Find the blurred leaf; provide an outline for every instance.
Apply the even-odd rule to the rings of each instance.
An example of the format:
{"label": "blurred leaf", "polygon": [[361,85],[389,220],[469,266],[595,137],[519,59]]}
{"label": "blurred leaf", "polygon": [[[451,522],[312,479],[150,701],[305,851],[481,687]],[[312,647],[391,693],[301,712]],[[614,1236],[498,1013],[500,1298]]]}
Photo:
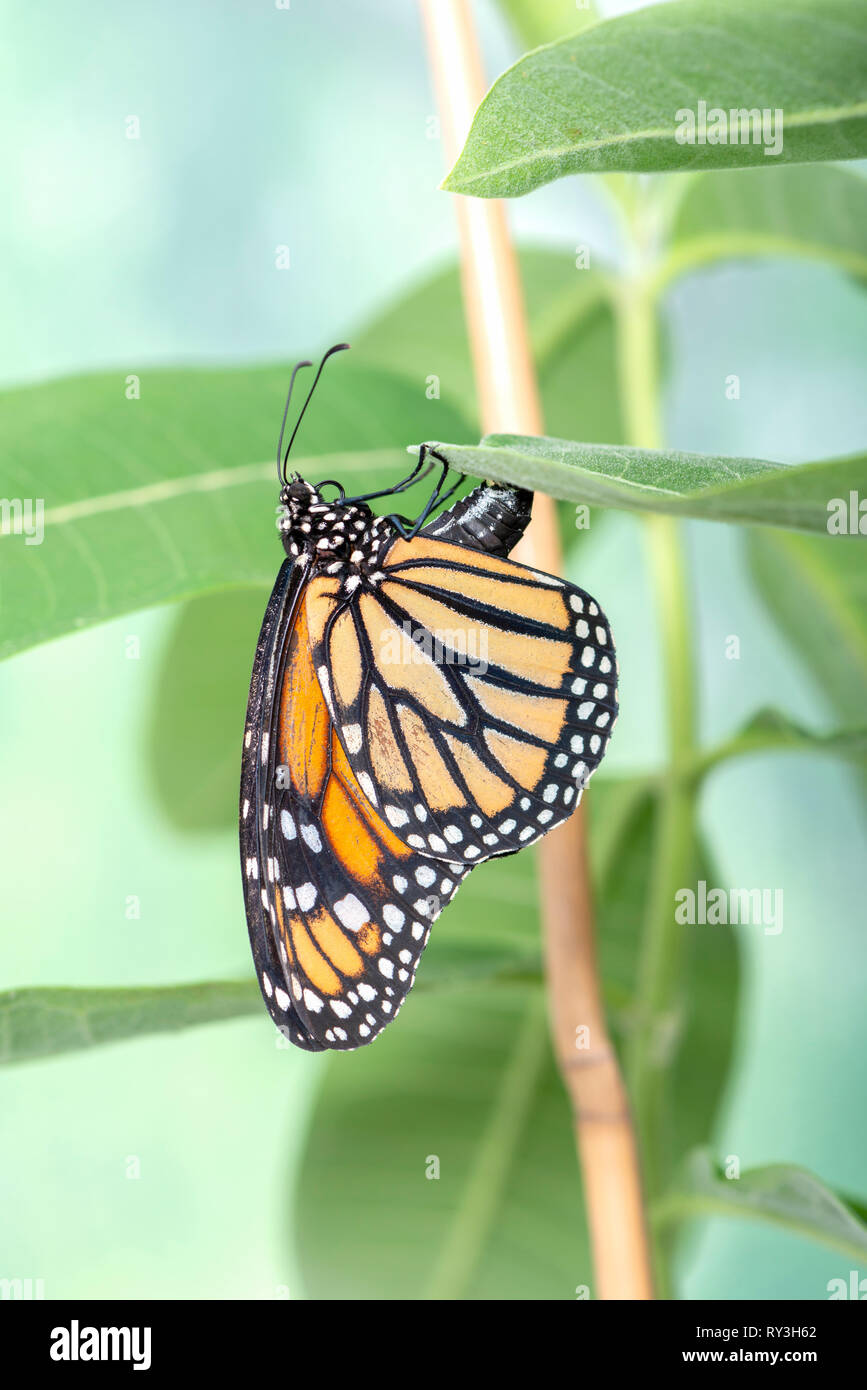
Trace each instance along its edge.
{"label": "blurred leaf", "polygon": [[597,938],[601,973],[612,1024],[620,1037],[628,1025],[629,1009],[634,991],[638,949],[643,921],[643,902],[646,894],[652,849],[653,795],[648,782],[639,778],[603,778],[597,775],[585,800],[589,832],[588,840],[597,917]]}
{"label": "blurred leaf", "polygon": [[703,1149],[691,1156],[681,1185],[657,1204],[652,1213],[655,1221],[662,1225],[701,1216],[733,1216],[764,1221],[832,1247],[857,1260],[867,1259],[867,1227],[860,1215],[809,1171],[789,1164],[777,1164],[749,1170],[736,1179],[728,1179]]}
{"label": "blurred leaf", "polygon": [[525,48],[533,48],[582,29],[597,19],[594,5],[588,0],[576,5],[576,0],[499,0],[499,6],[510,22],[518,38]]}
{"label": "blurred leaf", "polygon": [[[533,353],[538,369],[547,428],[567,436],[576,434],[615,444],[624,438],[618,394],[614,323],[607,276],[589,267],[577,269],[574,253],[523,249],[519,254]],[[448,267],[409,292],[388,309],[355,340],[359,359],[410,377],[422,392],[430,376],[436,376],[443,400],[474,422],[477,418],[474,377],[457,268]]]}
{"label": "blurred leaf", "polygon": [[585,810],[591,829],[588,846],[594,883],[605,886],[610,875],[617,872],[617,859],[628,837],[633,820],[645,807],[655,787],[655,776],[610,776],[603,770],[595,775],[592,786],[592,794],[585,798]]}
{"label": "blurred leaf", "polygon": [[694,517],[706,520],[746,522],[827,533],[829,498],[846,495],[851,488],[867,493],[867,456],[863,455],[817,463],[787,466],[754,460],[578,443],[552,438],[502,434],[485,436],[478,447],[436,443],[437,449],[460,471],[541,491],[566,500],[624,509]]}
{"label": "blurred leaf", "polygon": [[[387,1031],[376,1047],[331,1060],[314,1114],[295,1200],[300,1258],[308,1292],[312,1298],[570,1298],[577,1285],[591,1282],[568,1109],[550,1057],[541,1001],[535,991],[504,984],[497,991],[449,990],[435,986],[412,994],[397,1028]],[[707,1139],[730,1063],[737,994],[736,940],[731,933],[692,933],[685,943],[686,965],[678,1026],[672,1038],[670,1164],[681,1158],[685,1146]],[[597,856],[600,940],[608,996],[629,996],[634,983],[635,953],[652,844],[652,803],[646,790],[597,781],[588,799],[594,824],[606,824],[615,802],[623,802],[619,835]],[[536,945],[536,914],[527,855],[477,869],[464,888],[463,915],[446,914],[434,934],[418,982],[437,969],[437,952],[482,934],[491,950],[498,939]],[[442,1164],[438,1181],[424,1177],[432,1155]]]}
{"label": "blurred leaf", "polygon": [[[672,1063],[666,1086],[665,1115],[661,1128],[664,1147],[660,1171],[663,1179],[681,1163],[685,1154],[697,1144],[706,1143],[713,1135],[726,1094],[734,1064],[741,987],[741,946],[736,932],[730,930],[686,928],[681,986],[672,1019],[663,1021],[662,1035],[670,1028]],[[691,883],[718,881],[709,847],[700,841],[696,846]]]}
{"label": "blurred leaf", "polygon": [[[203,371],[147,370],[140,375],[141,399],[127,400],[122,373],[69,380],[5,392],[0,399],[4,418],[4,490],[8,499],[45,499],[45,531],[43,543],[30,546],[22,534],[0,534],[0,657],[131,610],[238,585],[271,585],[284,555],[274,527],[277,491],[274,453],[288,375],[284,368]],[[338,474],[366,487],[400,479],[406,473],[405,447],[438,419],[463,432],[467,427],[456,411],[395,376],[339,361],[323,377],[315,407],[305,420],[296,467],[316,478]]]}
{"label": "blurred leaf", "polygon": [[267,588],[234,590],[193,600],[182,606],[174,621],[160,663],[146,738],[146,761],[160,806],[177,829],[207,831],[237,823],[241,741],[253,656],[268,596]]}
{"label": "blurred leaf", "polygon": [[[422,977],[421,972],[413,990],[424,992],[474,989],[480,982],[492,985],[520,983],[539,985],[542,980],[542,960],[538,945],[530,941],[524,949],[513,942],[482,939],[469,933],[464,937],[456,936],[439,950],[428,952]],[[480,906],[482,911],[497,912],[495,903]]]}
{"label": "blurred leaf", "polygon": [[147,1034],[164,1032],[256,1013],[262,1009],[261,998],[251,972],[250,980],[139,988],[33,988],[13,990],[0,994],[0,1064],[27,1061],[90,1048]]}
{"label": "blurred leaf", "polygon": [[[569,1114],[548,1050],[543,1011],[535,993],[504,984],[495,992],[442,988],[459,941],[474,955],[483,939],[493,957],[499,940],[536,948],[536,911],[527,855],[477,869],[462,891],[463,903],[438,923],[418,981],[397,1028],[387,1031],[376,1047],[330,1061],[313,1120],[295,1201],[301,1263],[311,1298],[519,1298],[568,1297],[590,1277]],[[736,944],[732,934],[690,935],[678,1057],[673,1062],[673,1163],[684,1145],[707,1137],[729,1066],[736,1002]],[[589,799],[599,824],[607,821],[614,797],[637,802],[634,815],[621,817],[620,843],[610,847],[607,882],[600,886],[600,939],[606,972],[615,996],[630,990],[650,853],[650,802],[629,790],[597,782]],[[441,1179],[427,1181],[424,1168],[434,1154],[441,1160]]]}
{"label": "blurred leaf", "polygon": [[643,171],[768,166],[767,147],[760,143],[682,144],[676,140],[678,111],[705,101],[707,110],[783,109],[784,139],[776,162],[798,163],[856,158],[867,155],[867,115],[863,63],[867,10],[858,0],[792,0],[783,7],[775,0],[682,0],[651,6],[600,24],[524,56],[497,80],[478,108],[465,147],[443,186],[453,192],[485,197],[515,197],[572,172]]}
{"label": "blurred leaf", "polygon": [[[658,1157],[658,1168],[664,1181],[691,1148],[710,1139],[733,1061],[740,981],[739,944],[734,932],[686,928],[681,950],[675,1005],[669,1018],[657,1020],[657,1035],[665,1055],[664,1150]],[[625,1045],[632,1027],[632,1003],[637,985],[640,942],[655,844],[656,797],[649,779],[595,779],[588,800],[592,848],[602,838],[594,853],[600,963],[608,1001],[619,1044]],[[692,881],[714,882],[714,871],[706,847],[695,846]],[[612,820],[617,828],[613,835],[607,825]]]}
{"label": "blurred leaf", "polygon": [[[541,973],[535,855],[532,851],[479,865],[434,929],[416,984],[398,1021],[373,1047],[330,1060],[311,1126],[295,1201],[300,1257],[308,1293],[313,1298],[573,1298],[577,1284],[590,1284],[589,1259],[569,1109],[550,1054],[544,1005],[539,985],[510,983],[508,975]],[[473,987],[470,974],[481,957],[493,965],[497,989]],[[441,1178],[427,1180],[424,1169],[432,1154],[441,1160]],[[457,961],[469,973],[455,981],[454,966]]]}
{"label": "blurred leaf", "polygon": [[[568,1107],[550,1052],[542,992],[536,988],[410,998],[397,1027],[386,1031],[375,1047],[331,1059],[314,1113],[295,1198],[293,1221],[307,1294],[314,1299],[574,1299],[576,1286],[591,1283],[590,1263]],[[439,1178],[425,1176],[434,1160],[439,1163]]]}
{"label": "blurred leaf", "polygon": [[538,925],[537,867],[535,853],[508,856],[481,863],[469,876],[454,901],[438,920],[425,953],[413,994],[422,986],[433,988],[471,983],[482,965],[486,976],[533,975],[537,982],[542,969]]}
{"label": "blurred leaf", "polygon": [[836,1194],[840,1199],[851,1212],[855,1214],[859,1221],[867,1227],[867,1200],[859,1198],[853,1197],[851,1193],[841,1191]]}
{"label": "blurred leaf", "polygon": [[867,703],[867,570],[862,559],[864,552],[856,539],[846,537],[816,538],[761,531],[747,537],[747,552],[751,573],[769,612],[842,722],[856,726],[862,724]]}
{"label": "blurred leaf", "polygon": [[735,757],[771,751],[791,751],[822,752],[847,758],[860,759],[867,757],[867,725],[835,730],[828,733],[811,731],[776,709],[763,709],[755,714],[733,737],[703,752],[696,760],[696,774],[702,776],[722,762]]}
{"label": "blurred leaf", "polygon": [[666,279],[698,266],[724,259],[770,256],[810,257],[827,262],[863,280],[867,275],[867,179],[856,172],[832,166],[786,166],[757,170],[701,174],[688,181],[673,224],[671,246],[662,274]]}

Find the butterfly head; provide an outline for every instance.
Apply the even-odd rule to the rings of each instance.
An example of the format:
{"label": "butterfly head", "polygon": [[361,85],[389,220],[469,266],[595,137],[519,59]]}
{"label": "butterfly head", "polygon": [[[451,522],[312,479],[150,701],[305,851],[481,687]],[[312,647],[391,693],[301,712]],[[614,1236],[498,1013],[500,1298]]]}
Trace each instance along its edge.
{"label": "butterfly head", "polygon": [[327,485],[315,486],[294,473],[281,490],[280,501],[282,510],[278,523],[286,553],[293,559],[305,554],[311,555],[333,573],[338,569],[362,573],[371,568],[376,568],[379,552],[384,542],[390,538],[390,532],[381,518],[376,517],[364,502],[346,502],[342,497],[327,499],[320,489]]}

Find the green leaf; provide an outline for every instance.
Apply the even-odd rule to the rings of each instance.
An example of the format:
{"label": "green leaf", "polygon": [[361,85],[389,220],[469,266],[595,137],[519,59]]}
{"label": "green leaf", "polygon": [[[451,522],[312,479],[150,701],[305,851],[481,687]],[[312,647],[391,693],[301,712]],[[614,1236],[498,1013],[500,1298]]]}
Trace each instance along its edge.
{"label": "green leaf", "polygon": [[499,0],[499,7],[505,14],[519,39],[526,48],[533,48],[584,28],[596,20],[595,6],[588,0],[578,4],[575,0]]}
{"label": "green leaf", "polygon": [[570,442],[566,440],[513,435],[488,435],[478,447],[438,443],[434,446],[460,471],[545,492],[565,500],[635,511],[645,511],[720,521],[771,525],[827,533],[829,499],[856,490],[867,493],[867,455],[793,466],[751,460]]}
{"label": "green leaf", "polygon": [[[543,996],[539,989],[513,987],[499,991],[410,997],[398,1024],[371,1047],[330,1060],[315,1110],[295,1196],[293,1221],[307,1294],[314,1299],[571,1299],[578,1285],[590,1285],[590,1262],[568,1106],[550,1054]],[[439,1177],[427,1177],[437,1161]]]}
{"label": "green leaf", "polygon": [[702,777],[721,763],[732,758],[771,751],[819,752],[851,759],[867,759],[867,725],[824,732],[807,729],[778,710],[765,709],[756,713],[734,736],[718,745],[703,752],[696,760],[695,771],[697,776]]}
{"label": "green leaf", "polygon": [[[625,438],[619,400],[615,332],[609,279],[593,267],[577,268],[575,253],[522,249],[519,256],[533,355],[537,366],[544,413],[548,428],[565,436],[582,431],[603,442],[618,443]],[[444,401],[472,421],[477,419],[474,378],[457,267],[451,266],[422,283],[389,308],[356,339],[357,357],[364,362],[410,377],[422,389],[433,376]]]}
{"label": "green leaf", "polygon": [[[44,539],[33,545],[7,525],[0,532],[0,656],[133,610],[234,586],[272,584],[283,555],[274,525],[277,490],[274,454],[288,376],[284,368],[207,371],[147,370],[140,374],[140,399],[126,399],[124,375],[115,374],[62,381],[4,393],[4,490],[8,500],[44,499]],[[464,418],[441,401],[426,401],[422,385],[338,360],[323,377],[315,406],[306,417],[295,467],[315,478],[338,475],[365,488],[401,478],[406,472],[405,446],[437,418],[455,425]]]}
{"label": "green leaf", "polygon": [[660,1226],[701,1216],[732,1216],[770,1223],[834,1248],[859,1261],[867,1258],[867,1226],[859,1214],[810,1172],[794,1165],[776,1164],[746,1171],[738,1178],[726,1178],[707,1151],[699,1151],[690,1157],[682,1185],[664,1198],[653,1210],[653,1218]]}
{"label": "green leaf", "polygon": [[139,988],[31,988],[11,990],[0,994],[0,1065],[38,1059],[154,1033],[164,1032],[256,1013],[262,1008],[261,998],[251,972],[250,980]]}
{"label": "green leaf", "polygon": [[725,259],[775,256],[813,258],[862,279],[867,278],[867,180],[858,173],[835,167],[788,167],[703,174],[689,180],[673,221],[671,245],[660,274],[666,280],[690,270]]}
{"label": "green leaf", "polygon": [[254,653],[268,595],[267,588],[257,587],[204,596],[182,605],[172,625],[156,677],[153,703],[146,731],[146,764],[159,804],[175,828],[184,831],[210,831],[237,823],[241,734]]}
{"label": "green leaf", "polygon": [[[478,109],[462,153],[443,186],[453,192],[485,197],[515,197],[567,174],[582,172],[696,170],[849,159],[867,155],[867,103],[864,76],[867,9],[857,0],[716,0],[678,0],[613,19],[526,55],[495,82]],[[783,147],[772,156],[774,128],[768,129],[769,143],[734,143],[735,128],[728,143],[679,143],[675,134],[685,128],[677,113],[688,110],[697,115],[699,101],[710,111],[783,110]],[[745,125],[739,139],[751,138]]]}
{"label": "green leaf", "polygon": [[758,590],[781,631],[814,678],[819,689],[843,723],[856,727],[862,723],[867,705],[867,572],[863,560],[863,549],[854,538],[836,536],[825,540],[763,531],[751,533],[747,541],[748,562]]}

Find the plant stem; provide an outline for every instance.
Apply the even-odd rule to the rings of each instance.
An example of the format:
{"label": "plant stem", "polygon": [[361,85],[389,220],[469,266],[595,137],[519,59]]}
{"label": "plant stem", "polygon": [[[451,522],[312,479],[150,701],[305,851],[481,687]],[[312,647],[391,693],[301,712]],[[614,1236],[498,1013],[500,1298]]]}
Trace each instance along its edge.
{"label": "plant stem", "polygon": [[627,1053],[627,1068],[642,1142],[649,1192],[656,1194],[659,1182],[663,1084],[679,1029],[678,996],[683,937],[674,916],[675,892],[689,883],[694,851],[695,784],[689,776],[694,726],[687,577],[678,523],[668,518],[654,518],[646,523],[651,571],[658,603],[666,684],[669,760],[660,784],[652,868],[634,1008],[633,1028]]}
{"label": "plant stem", "polygon": [[[680,524],[669,517],[653,516],[644,521],[650,571],[658,609],[665,687],[668,756],[660,787],[651,881],[649,886],[631,1034],[627,1050],[627,1074],[638,1123],[649,1193],[654,1194],[659,1185],[665,1073],[676,1041],[679,1020],[678,995],[683,941],[674,917],[674,894],[687,883],[692,866],[694,843],[695,783],[689,774],[695,751],[695,705],[688,578]],[[635,263],[621,288],[618,304],[619,373],[630,444],[657,449],[661,444],[657,307],[652,257],[639,204],[633,218]]]}
{"label": "plant stem", "polygon": [[[552,1036],[556,1057],[573,1110],[577,1146],[581,1159],[594,1260],[596,1295],[604,1299],[643,1299],[653,1297],[647,1231],[637,1150],[626,1093],[606,1025],[597,970],[593,918],[583,820],[580,810],[541,844],[542,904]],[[456,201],[460,237],[463,293],[484,431],[542,434],[542,414],[531,355],[518,268],[502,203],[458,197]],[[447,151],[452,160],[457,154],[486,87],[468,0],[421,0]],[[533,522],[522,546],[521,559],[555,574],[561,566],[554,505],[548,497],[536,496]],[[578,1051],[576,1031],[580,1027],[589,1046]]]}

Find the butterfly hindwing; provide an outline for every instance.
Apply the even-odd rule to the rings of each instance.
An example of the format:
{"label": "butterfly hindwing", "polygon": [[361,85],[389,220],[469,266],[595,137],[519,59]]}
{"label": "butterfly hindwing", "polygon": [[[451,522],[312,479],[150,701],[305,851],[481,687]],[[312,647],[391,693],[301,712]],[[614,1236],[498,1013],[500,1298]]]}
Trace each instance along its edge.
{"label": "butterfly hindwing", "polygon": [[571,813],[605,749],[616,715],[616,661],[608,623],[594,600],[578,587],[500,557],[420,536],[412,541],[396,540],[385,555],[375,582],[361,582],[348,598],[324,591],[310,595],[311,642],[320,682],[328,693],[335,727],[355,777],[372,805],[407,846],[435,859],[448,856],[469,866],[495,854],[510,853],[536,840]]}

